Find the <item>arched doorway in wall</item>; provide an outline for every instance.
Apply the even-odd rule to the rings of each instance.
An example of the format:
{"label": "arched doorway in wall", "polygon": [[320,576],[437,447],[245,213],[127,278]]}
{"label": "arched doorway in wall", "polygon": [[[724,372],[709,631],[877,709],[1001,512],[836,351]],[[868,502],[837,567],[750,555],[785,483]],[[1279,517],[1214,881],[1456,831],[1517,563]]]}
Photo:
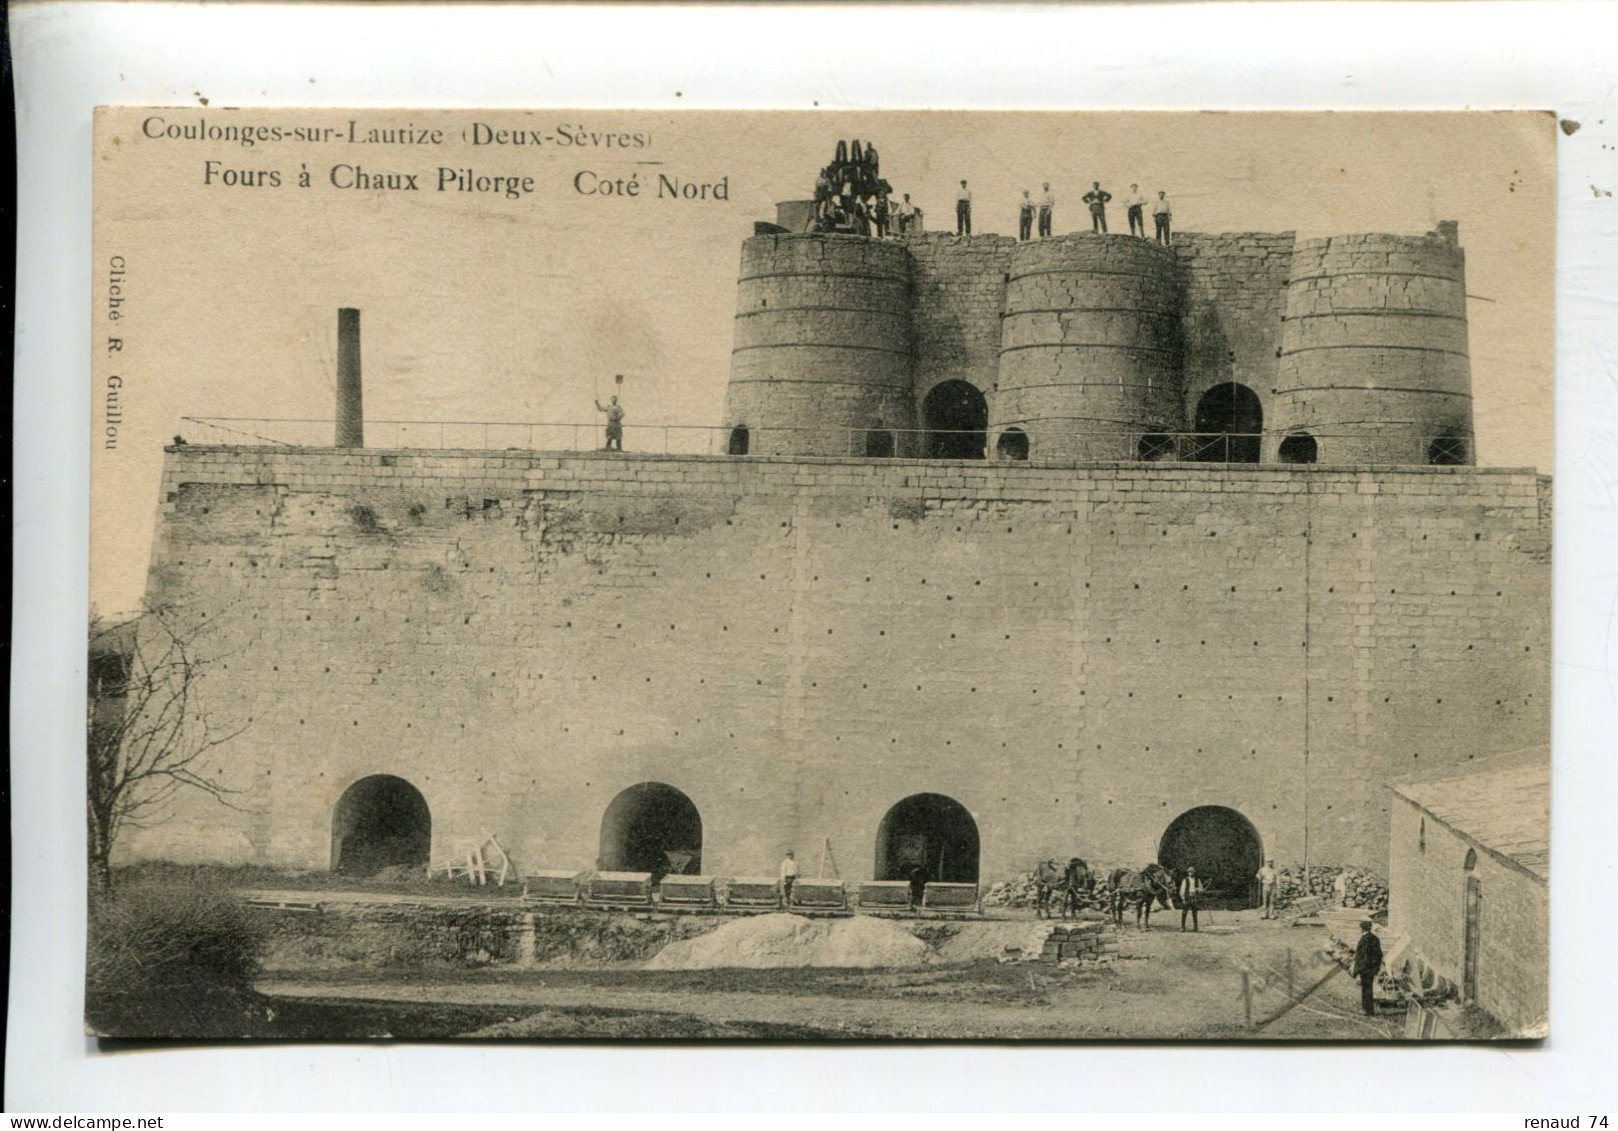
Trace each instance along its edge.
{"label": "arched doorway in wall", "polygon": [[926,459],[982,459],[985,455],[988,410],[984,394],[969,382],[962,380],[949,380],[934,386],[925,397],[923,404],[923,419],[926,432]]}
{"label": "arched doorway in wall", "polygon": [[1158,862],[1173,872],[1177,881],[1193,866],[1209,893],[1203,905],[1216,908],[1241,909],[1257,906],[1256,874],[1264,861],[1262,842],[1256,828],[1238,811],[1222,806],[1202,806],[1184,812],[1168,826],[1159,844]]}
{"label": "arched doorway in wall", "polygon": [[737,424],[730,432],[727,447],[727,454],[734,456],[743,456],[748,454],[750,443],[750,431],[745,424]]}
{"label": "arched doorway in wall", "polygon": [[426,869],[431,851],[431,815],[424,795],[406,780],[392,775],[380,774],[360,779],[343,792],[334,811],[332,834],[331,867],[334,872],[367,877],[384,868],[399,866]]}
{"label": "arched doorway in wall", "polygon": [[976,883],[979,877],[979,837],[976,823],[966,808],[944,794],[922,793],[908,797],[891,807],[882,819],[877,832],[874,875],[877,880],[913,880],[919,878],[928,881]]}
{"label": "arched doorway in wall", "polygon": [[597,867],[604,871],[651,872],[658,876],[665,874],[699,874],[701,870],[702,822],[696,806],[681,790],[659,782],[643,782],[621,791],[608,806],[602,819]]}
{"label": "arched doorway in wall", "polygon": [[1002,431],[996,442],[996,455],[1000,460],[1025,461],[1030,457],[1030,439],[1025,430],[1016,426],[1011,426]]}
{"label": "arched doorway in wall", "polygon": [[1286,436],[1281,442],[1278,449],[1278,461],[1285,464],[1315,464],[1318,458],[1318,445],[1313,436],[1307,433],[1297,433]]}
{"label": "arched doorway in wall", "polygon": [[1227,382],[1208,389],[1199,400],[1196,409],[1192,460],[1210,462],[1257,463],[1260,459],[1263,423],[1262,403],[1252,389],[1236,382]]}

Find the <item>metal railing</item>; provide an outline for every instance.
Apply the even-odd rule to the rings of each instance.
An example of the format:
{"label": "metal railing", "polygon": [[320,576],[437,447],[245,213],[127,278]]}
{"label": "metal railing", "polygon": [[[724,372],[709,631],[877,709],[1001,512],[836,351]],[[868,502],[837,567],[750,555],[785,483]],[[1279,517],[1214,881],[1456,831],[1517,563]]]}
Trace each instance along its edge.
{"label": "metal railing", "polygon": [[[1057,431],[1009,426],[1001,431],[825,426],[771,427],[658,424],[622,426],[622,451],[632,454],[679,455],[796,455],[868,458],[989,459],[1004,462],[1047,459],[1069,461],[1254,462],[1273,457],[1278,441],[1301,436],[1295,432],[1137,432],[1126,430]],[[604,422],[366,420],[365,447],[383,449],[600,452],[608,447]],[[181,437],[186,443],[224,446],[333,447],[334,425],[330,418],[182,417]],[[1341,436],[1364,443],[1365,433]],[[1313,440],[1332,438],[1327,434],[1311,433]]]}
{"label": "metal railing", "polygon": [[[364,422],[365,447],[389,449],[584,451],[604,448],[607,428],[602,421],[573,423],[563,422],[368,420]],[[302,418],[198,417],[181,417],[181,435],[188,443],[301,447],[332,447],[336,428],[332,419]],[[656,454],[723,454],[730,429],[698,425],[623,425],[624,449]]]}

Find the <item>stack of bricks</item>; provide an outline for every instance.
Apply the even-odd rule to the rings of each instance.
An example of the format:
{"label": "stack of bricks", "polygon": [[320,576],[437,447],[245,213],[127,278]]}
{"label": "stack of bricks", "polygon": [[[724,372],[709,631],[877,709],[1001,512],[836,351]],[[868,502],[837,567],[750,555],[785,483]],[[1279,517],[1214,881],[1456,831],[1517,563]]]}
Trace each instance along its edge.
{"label": "stack of bricks", "polygon": [[1116,939],[1103,935],[1103,922],[1093,921],[1070,924],[1053,925],[1043,928],[1045,937],[1038,953],[1043,961],[1092,960],[1117,953]]}

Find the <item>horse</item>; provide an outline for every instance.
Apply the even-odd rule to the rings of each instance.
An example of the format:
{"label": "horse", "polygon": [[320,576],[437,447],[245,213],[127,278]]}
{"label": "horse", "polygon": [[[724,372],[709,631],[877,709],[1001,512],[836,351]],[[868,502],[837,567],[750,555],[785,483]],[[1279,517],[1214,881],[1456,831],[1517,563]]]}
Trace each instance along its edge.
{"label": "horse", "polygon": [[1137,925],[1140,929],[1149,930],[1152,905],[1155,899],[1166,911],[1179,904],[1173,875],[1160,864],[1152,863],[1139,870],[1117,869],[1110,874],[1108,883],[1111,894],[1113,921],[1120,928],[1123,924],[1123,911],[1126,904],[1131,902],[1135,906]]}
{"label": "horse", "polygon": [[1060,887],[1062,914],[1064,920],[1077,915],[1081,899],[1088,897],[1093,891],[1095,883],[1095,875],[1084,860],[1076,857],[1070,859],[1063,875]]}

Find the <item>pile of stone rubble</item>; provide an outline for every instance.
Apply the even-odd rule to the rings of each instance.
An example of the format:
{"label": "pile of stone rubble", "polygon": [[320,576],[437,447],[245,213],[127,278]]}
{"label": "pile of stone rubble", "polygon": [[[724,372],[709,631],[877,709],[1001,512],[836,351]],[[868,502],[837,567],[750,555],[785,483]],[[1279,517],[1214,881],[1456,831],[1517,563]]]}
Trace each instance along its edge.
{"label": "pile of stone rubble", "polygon": [[1279,868],[1278,903],[1284,908],[1314,895],[1325,898],[1329,905],[1336,902],[1334,883],[1339,872],[1347,871],[1347,906],[1362,909],[1371,915],[1386,911],[1388,898],[1386,882],[1365,869],[1332,865],[1310,866],[1307,872],[1307,881],[1303,868]]}
{"label": "pile of stone rubble", "polygon": [[[1033,909],[1037,904],[1037,886],[1032,872],[1011,879],[996,882],[984,893],[981,903],[986,908]],[[1109,895],[1103,873],[1098,873],[1094,889],[1079,903],[1082,908],[1095,910],[1105,907]],[[1059,892],[1052,892],[1052,905],[1059,912],[1063,895]]]}
{"label": "pile of stone rubble", "polygon": [[[1314,865],[1305,870],[1299,866],[1280,867],[1278,899],[1280,907],[1285,908],[1315,895],[1325,898],[1330,903],[1335,902],[1334,883],[1339,872],[1347,871],[1348,906],[1373,914],[1386,911],[1388,894],[1385,881],[1367,869],[1339,865]],[[1032,872],[992,884],[981,898],[984,908],[1031,909],[1037,905],[1037,889]],[[1085,909],[1102,910],[1108,906],[1110,894],[1105,879],[1107,869],[1097,869],[1094,889],[1079,905]],[[1052,895],[1053,906],[1060,910],[1060,892]]]}

